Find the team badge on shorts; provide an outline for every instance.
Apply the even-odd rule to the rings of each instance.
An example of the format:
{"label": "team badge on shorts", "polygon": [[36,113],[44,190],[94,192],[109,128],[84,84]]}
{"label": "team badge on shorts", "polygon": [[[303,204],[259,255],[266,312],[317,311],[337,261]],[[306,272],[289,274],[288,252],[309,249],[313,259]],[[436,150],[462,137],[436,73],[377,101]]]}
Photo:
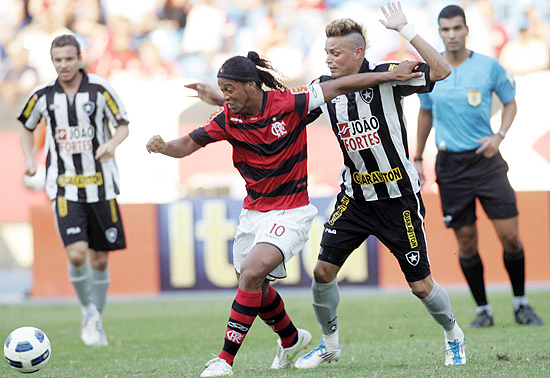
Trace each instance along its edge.
{"label": "team badge on shorts", "polygon": [[118,230],[114,227],[110,227],[112,228],[108,228],[105,232],[106,239],[111,243],[114,243],[117,239],[118,234]]}
{"label": "team badge on shorts", "polygon": [[409,251],[405,256],[408,262],[413,266],[417,266],[420,260],[420,255],[419,251]]}
{"label": "team badge on shorts", "polygon": [[468,93],[468,104],[474,107],[480,106],[482,98],[481,91],[479,90],[469,90]]}

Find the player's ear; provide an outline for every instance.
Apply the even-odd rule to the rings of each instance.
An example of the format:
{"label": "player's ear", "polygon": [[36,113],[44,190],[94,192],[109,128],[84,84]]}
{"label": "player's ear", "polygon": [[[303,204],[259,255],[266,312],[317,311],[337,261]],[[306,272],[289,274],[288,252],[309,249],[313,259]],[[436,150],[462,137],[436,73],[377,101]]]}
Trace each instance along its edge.
{"label": "player's ear", "polygon": [[362,60],[364,56],[364,48],[361,47],[357,47],[354,52],[355,58],[357,60]]}

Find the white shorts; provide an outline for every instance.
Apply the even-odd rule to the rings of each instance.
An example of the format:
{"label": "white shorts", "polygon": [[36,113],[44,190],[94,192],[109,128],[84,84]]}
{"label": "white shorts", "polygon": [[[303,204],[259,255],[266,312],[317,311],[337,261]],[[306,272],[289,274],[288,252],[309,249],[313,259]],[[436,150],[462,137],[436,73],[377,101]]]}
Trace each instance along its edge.
{"label": "white shorts", "polygon": [[237,228],[233,250],[233,255],[234,267],[239,274],[241,265],[245,258],[255,245],[262,242],[271,244],[277,247],[283,254],[284,261],[278,266],[268,275],[267,279],[272,280],[286,277],[286,271],[285,264],[293,256],[301,251],[309,238],[309,232],[314,218],[317,214],[317,208],[311,204],[294,209],[282,210],[276,210],[265,212],[243,209],[239,217],[239,224]]}

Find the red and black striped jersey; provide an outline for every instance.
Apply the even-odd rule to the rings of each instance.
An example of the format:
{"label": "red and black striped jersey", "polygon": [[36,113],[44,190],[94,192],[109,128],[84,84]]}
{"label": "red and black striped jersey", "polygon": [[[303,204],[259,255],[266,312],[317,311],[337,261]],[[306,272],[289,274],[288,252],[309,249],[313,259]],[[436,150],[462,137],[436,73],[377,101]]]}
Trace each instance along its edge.
{"label": "red and black striped jersey", "polygon": [[109,123],[115,127],[129,123],[124,105],[107,80],[99,76],[82,71],[83,77],[79,89],[71,101],[59,83],[57,79],[34,89],[24,105],[18,117],[26,129],[33,131],[43,117],[46,121],[46,138],[45,142],[46,158],[46,191],[50,199],[62,197],[75,202],[94,202],[113,199],[119,192],[119,173],[114,158],[104,163],[94,158],[97,148],[112,138]]}
{"label": "red and black striped jersey", "polygon": [[[360,201],[369,201],[399,197],[417,192],[421,189],[418,174],[408,150],[407,128],[402,101],[403,97],[414,93],[429,92],[434,87],[429,78],[429,66],[422,62],[415,71],[424,73],[421,77],[404,82],[387,82],[366,90],[339,96],[311,112],[308,117],[308,123],[316,119],[322,112],[330,123],[340,145],[344,160],[339,179],[341,189],[350,197]],[[370,63],[365,59],[359,72],[385,72],[395,69],[400,62],[385,62],[378,65]],[[331,76],[322,76],[314,82],[333,80]]]}
{"label": "red and black striped jersey", "polygon": [[264,92],[261,112],[253,117],[233,113],[225,104],[211,118],[209,123],[191,132],[190,137],[198,144],[203,147],[210,143],[226,139],[233,147],[233,163],[246,182],[247,195],[244,201],[243,208],[264,211],[296,208],[309,204],[307,188],[307,146],[306,119],[308,111],[309,92],[307,86],[296,90]]}

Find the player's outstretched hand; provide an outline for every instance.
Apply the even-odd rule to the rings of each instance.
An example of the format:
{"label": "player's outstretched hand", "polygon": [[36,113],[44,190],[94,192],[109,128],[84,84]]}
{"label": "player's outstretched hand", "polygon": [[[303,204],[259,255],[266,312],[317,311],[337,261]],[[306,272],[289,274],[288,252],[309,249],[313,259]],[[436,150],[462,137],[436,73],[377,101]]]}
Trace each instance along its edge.
{"label": "player's outstretched hand", "polygon": [[407,20],[401,6],[399,0],[397,3],[393,2],[387,2],[387,11],[382,5],[381,10],[387,20],[380,19],[379,21],[388,29],[399,31],[407,24]]}
{"label": "player's outstretched hand", "polygon": [[421,63],[417,61],[402,61],[393,72],[395,76],[395,81],[407,81],[421,76],[424,74],[421,72],[412,72]]}
{"label": "player's outstretched hand", "polygon": [[224,101],[222,96],[211,86],[207,84],[199,83],[190,83],[192,84],[183,85],[187,88],[197,91],[197,96],[190,96],[193,97],[197,97],[203,101],[210,104],[219,106],[223,104]]}
{"label": "player's outstretched hand", "polygon": [[166,148],[166,144],[164,140],[159,135],[155,135],[150,139],[146,145],[146,148],[149,153],[153,152],[154,153],[162,153],[164,152]]}

